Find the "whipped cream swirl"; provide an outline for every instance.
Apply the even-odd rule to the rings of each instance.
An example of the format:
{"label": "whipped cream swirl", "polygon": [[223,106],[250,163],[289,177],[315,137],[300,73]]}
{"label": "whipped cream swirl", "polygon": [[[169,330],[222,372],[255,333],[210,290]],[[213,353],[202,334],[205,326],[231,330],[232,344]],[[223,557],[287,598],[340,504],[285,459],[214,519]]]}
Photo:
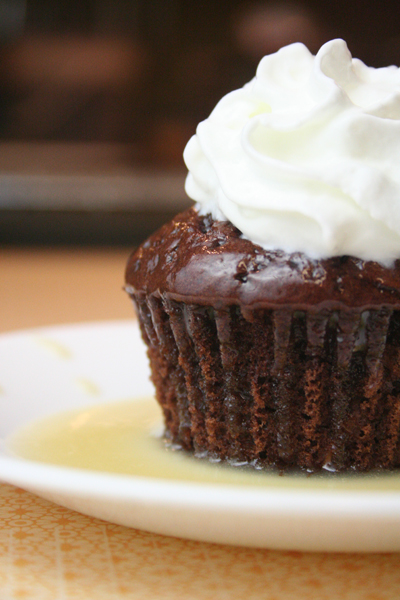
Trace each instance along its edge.
{"label": "whipped cream swirl", "polygon": [[314,57],[303,44],[292,44],[261,60],[255,78],[243,87],[224,96],[209,117],[198,125],[197,132],[187,144],[183,157],[189,170],[185,189],[203,215],[210,212],[215,219],[231,221],[245,237],[267,249],[280,249],[290,252],[304,252],[312,259],[351,254],[364,260],[375,260],[389,267],[400,254],[400,69],[394,66],[375,69],[352,57],[344,41],[337,39],[325,44]]}

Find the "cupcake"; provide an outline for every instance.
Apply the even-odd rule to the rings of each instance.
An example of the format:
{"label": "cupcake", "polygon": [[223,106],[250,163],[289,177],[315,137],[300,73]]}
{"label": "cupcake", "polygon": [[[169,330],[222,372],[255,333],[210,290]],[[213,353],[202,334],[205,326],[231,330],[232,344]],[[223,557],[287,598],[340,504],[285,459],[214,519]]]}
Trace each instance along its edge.
{"label": "cupcake", "polygon": [[332,40],[314,56],[301,44],[293,44],[261,60],[254,80],[223,98],[186,146],[184,157],[189,170],[185,189],[196,204],[156,232],[131,255],[126,270],[126,287],[137,309],[143,339],[147,346],[156,396],[164,413],[166,439],[199,457],[264,468],[347,471],[397,468],[400,464],[400,137],[400,70],[395,67],[373,69],[352,58],[343,40]]}

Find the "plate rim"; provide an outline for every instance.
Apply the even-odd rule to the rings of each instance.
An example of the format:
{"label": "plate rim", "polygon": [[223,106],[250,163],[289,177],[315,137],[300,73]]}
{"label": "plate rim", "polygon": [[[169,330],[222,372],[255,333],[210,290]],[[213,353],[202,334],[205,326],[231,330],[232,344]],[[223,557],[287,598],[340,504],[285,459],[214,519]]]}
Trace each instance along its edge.
{"label": "plate rim", "polygon": [[[154,497],[158,504],[176,503],[176,489],[180,492],[180,497],[193,506],[211,507],[226,499],[231,507],[238,503],[255,508],[261,503],[264,508],[269,504],[278,506],[281,511],[292,511],[295,500],[297,509],[309,514],[311,505],[321,515],[333,512],[329,500],[334,504],[334,512],[358,515],[368,509],[373,500],[374,506],[379,506],[378,516],[384,516],[379,512],[384,505],[397,516],[400,516],[400,491],[396,490],[375,491],[361,490],[346,491],[317,489],[309,490],[298,488],[280,488],[273,486],[263,489],[252,487],[238,486],[234,484],[209,484],[176,480],[172,481],[154,477],[122,475],[47,464],[16,457],[0,456],[0,482],[6,473],[6,483],[17,485],[23,482],[33,487],[38,484],[38,476],[45,476],[44,480],[39,482],[40,487],[52,491],[70,493],[74,491],[74,483],[78,482],[90,493],[101,493],[102,497],[114,497],[117,491],[121,499]],[[104,484],[113,484],[105,488]]]}

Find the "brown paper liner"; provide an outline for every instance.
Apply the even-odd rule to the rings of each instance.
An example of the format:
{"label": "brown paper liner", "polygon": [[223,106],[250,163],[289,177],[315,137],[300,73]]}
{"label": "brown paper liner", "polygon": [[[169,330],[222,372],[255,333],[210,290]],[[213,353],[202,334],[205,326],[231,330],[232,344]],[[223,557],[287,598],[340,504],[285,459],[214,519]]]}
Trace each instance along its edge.
{"label": "brown paper liner", "polygon": [[274,466],[280,469],[298,468],[310,471],[322,469],[366,471],[372,469],[388,469],[400,466],[400,312],[385,308],[363,311],[359,309],[295,311],[289,308],[243,311],[236,305],[220,309],[138,294],[132,296],[137,307],[143,338],[147,344],[156,396],[163,410],[167,439],[198,455],[237,463],[246,462],[258,467]]}

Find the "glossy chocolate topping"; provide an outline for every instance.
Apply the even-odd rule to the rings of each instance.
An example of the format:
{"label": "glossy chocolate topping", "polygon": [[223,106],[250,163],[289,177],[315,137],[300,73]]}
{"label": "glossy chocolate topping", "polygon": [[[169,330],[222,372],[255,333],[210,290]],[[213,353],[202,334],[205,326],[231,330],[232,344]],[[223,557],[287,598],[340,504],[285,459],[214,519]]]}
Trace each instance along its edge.
{"label": "glossy chocolate topping", "polygon": [[335,257],[322,260],[313,260],[301,253],[288,254],[282,251],[269,251],[241,237],[240,231],[228,222],[215,221],[209,216],[199,216],[196,209],[192,208],[177,216],[154,234],[131,255],[126,270],[127,291],[162,296],[175,300],[213,306],[217,308],[227,304],[239,304],[243,309],[270,308],[288,305],[301,309],[314,306],[368,308],[386,305],[400,309],[400,260],[397,260],[393,268],[387,268],[378,263],[347,256]]}

